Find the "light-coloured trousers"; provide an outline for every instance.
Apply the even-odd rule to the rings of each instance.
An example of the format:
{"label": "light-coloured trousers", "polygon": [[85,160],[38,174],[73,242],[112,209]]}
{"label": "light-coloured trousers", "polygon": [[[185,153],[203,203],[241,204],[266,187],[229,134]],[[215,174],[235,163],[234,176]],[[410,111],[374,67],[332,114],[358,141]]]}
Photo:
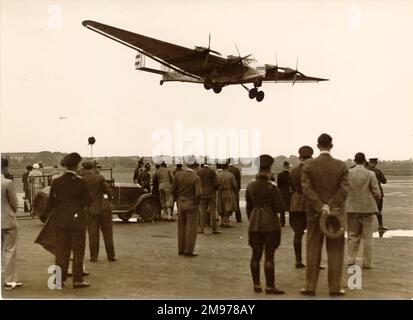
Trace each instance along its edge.
{"label": "light-coloured trousers", "polygon": [[363,239],[363,267],[371,267],[372,255],[372,233],[373,213],[347,213],[348,242],[348,264],[355,264],[358,251],[360,244],[361,239]]}
{"label": "light-coloured trousers", "polygon": [[1,228],[1,244],[2,254],[1,252],[2,264],[1,268],[2,274],[2,279],[3,283],[10,282],[17,282],[17,271],[16,267],[17,249],[17,235],[18,233],[17,228],[9,229],[5,229]]}

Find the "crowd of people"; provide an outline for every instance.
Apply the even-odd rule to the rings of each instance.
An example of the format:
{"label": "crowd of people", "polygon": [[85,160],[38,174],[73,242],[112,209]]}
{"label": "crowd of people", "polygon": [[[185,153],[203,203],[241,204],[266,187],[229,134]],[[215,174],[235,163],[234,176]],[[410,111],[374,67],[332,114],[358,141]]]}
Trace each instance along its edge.
{"label": "crowd of people", "polygon": [[[285,213],[289,211],[289,224],[294,231],[293,244],[296,269],[306,268],[306,286],[299,292],[307,296],[314,296],[321,267],[321,254],[324,238],[327,245],[329,291],[331,296],[341,296],[346,294],[340,285],[344,263],[344,227],[348,229],[348,266],[354,265],[361,240],[363,240],[363,268],[368,269],[372,267],[372,250],[371,246],[373,213],[377,216],[380,230],[385,230],[382,220],[383,191],[380,184],[386,182],[384,175],[377,167],[377,158],[370,159],[369,166],[365,154],[358,152],[354,158],[355,165],[350,168],[342,161],[333,158],[330,152],[333,146],[331,136],[322,133],[316,142],[321,154],[313,159],[313,149],[305,145],[298,150],[300,163],[291,170],[289,162],[284,162],[282,171],[276,178],[272,172],[273,158],[263,154],[254,161],[259,170],[254,180],[248,184],[245,194],[249,242],[252,249],[250,268],[255,293],[262,292],[260,277],[260,262],[264,254],[265,293],[270,294],[281,294],[286,293],[275,285],[275,269],[274,256],[281,240],[281,230],[286,224]],[[196,157],[185,157],[185,165],[179,162],[173,170],[164,162],[155,164],[155,170],[151,173],[151,164],[140,159],[132,179],[147,192],[151,192],[159,203],[162,217],[168,221],[174,221],[174,207],[176,203],[178,219],[178,254],[189,257],[198,256],[195,251],[197,236],[210,227],[212,234],[221,234],[217,221],[222,228],[233,228],[232,215],[238,223],[243,222],[240,207],[241,176],[239,168],[228,161],[216,164],[216,170],[208,163],[198,164]],[[63,283],[71,274],[69,267],[70,259],[73,252],[73,288],[89,287],[89,283],[84,280],[84,263],[86,231],[89,235],[90,261],[96,262],[98,258],[99,242],[99,229],[103,234],[108,262],[116,261],[113,239],[112,215],[110,202],[111,192],[103,177],[91,162],[85,162],[79,171],[79,166],[82,160],[79,154],[71,153],[64,157],[61,165],[66,169],[52,179],[49,201],[50,216],[36,240],[56,256],[56,265],[61,268]],[[5,288],[16,288],[24,285],[18,281],[16,271],[16,255],[17,225],[16,220],[17,200],[12,180],[6,178],[8,174],[8,160],[2,158],[2,277]],[[302,257],[302,240],[306,231],[306,265]],[[23,179],[23,183],[28,180],[37,166],[33,165]]]}

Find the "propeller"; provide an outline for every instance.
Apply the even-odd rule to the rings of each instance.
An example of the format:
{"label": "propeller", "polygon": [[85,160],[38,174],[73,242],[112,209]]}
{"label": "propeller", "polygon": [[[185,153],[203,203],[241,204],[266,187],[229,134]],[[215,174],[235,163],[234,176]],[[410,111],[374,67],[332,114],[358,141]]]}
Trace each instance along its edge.
{"label": "propeller", "polygon": [[252,54],[247,55],[243,57],[242,58],[238,48],[236,44],[235,45],[239,58],[234,61],[233,63],[240,63],[244,60],[250,57]]}
{"label": "propeller", "polygon": [[275,68],[276,72],[276,82],[278,82],[278,62],[277,51],[275,54],[276,64]]}
{"label": "propeller", "polygon": [[293,79],[292,85],[293,87],[296,81],[297,74],[299,73],[298,70],[298,57],[297,55],[296,66],[296,67]]}
{"label": "propeller", "polygon": [[204,69],[206,65],[207,65],[210,53],[214,53],[220,56],[222,55],[218,52],[210,49],[211,41],[211,35],[209,32],[208,48],[200,47],[196,47],[196,49],[200,50],[206,55],[205,58],[203,66]]}

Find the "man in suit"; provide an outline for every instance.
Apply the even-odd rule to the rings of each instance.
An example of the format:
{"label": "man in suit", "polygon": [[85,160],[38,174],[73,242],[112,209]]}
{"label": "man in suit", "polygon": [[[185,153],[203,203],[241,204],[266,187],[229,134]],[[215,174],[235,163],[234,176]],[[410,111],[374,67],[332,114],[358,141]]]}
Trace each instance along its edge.
{"label": "man in suit", "polygon": [[17,225],[16,214],[18,207],[18,202],[13,181],[7,178],[9,162],[6,158],[1,158],[1,251],[1,265],[2,273],[1,278],[5,289],[12,289],[22,287],[22,283],[18,281],[16,264],[17,258],[17,239],[18,229]]}
{"label": "man in suit", "polygon": [[137,157],[138,161],[138,164],[134,171],[133,178],[134,183],[139,183],[139,177],[143,169],[144,165],[144,159],[139,157]]}
{"label": "man in suit", "polygon": [[[332,157],[330,151],[333,146],[331,136],[324,133],[319,136],[317,146],[320,150],[320,154],[317,158],[306,161],[303,167],[302,174],[302,189],[308,203],[307,212],[307,258],[306,281],[306,288],[300,290],[303,295],[314,296],[318,279],[323,241],[325,236],[320,229],[319,222],[322,213],[328,214],[332,211],[338,212],[341,220],[344,226],[345,208],[345,202],[348,190],[348,169],[345,163]],[[345,291],[341,289],[341,281],[343,266],[344,242],[344,233],[341,237],[334,239],[326,238],[326,243],[328,259],[328,283],[330,296],[341,296],[345,294]]]}
{"label": "man in suit", "polygon": [[55,226],[58,232],[56,233],[58,237],[57,242],[59,247],[56,256],[56,264],[61,268],[62,274],[62,283],[67,279],[71,251],[73,251],[73,288],[80,288],[89,287],[90,283],[83,281],[83,264],[85,249],[87,208],[93,203],[89,193],[86,181],[75,173],[81,160],[81,156],[76,153],[70,153],[63,158],[62,165],[66,168],[66,172],[62,175],[53,180],[50,191],[49,203],[51,214],[55,214]]}
{"label": "man in suit", "polygon": [[228,168],[227,170],[234,175],[237,185],[237,190],[235,190],[234,195],[235,193],[236,207],[236,212],[235,210],[236,219],[238,223],[242,222],[242,218],[240,208],[239,202],[240,200],[241,180],[241,174],[239,168],[238,168],[232,164],[231,163],[231,159],[228,159]]}
{"label": "man in suit", "polygon": [[232,173],[228,171],[228,167],[227,163],[220,164],[220,165],[217,171],[218,191],[217,202],[217,209],[221,217],[221,227],[228,228],[232,227],[229,222],[230,217],[232,213],[237,210],[236,194],[238,191],[238,186],[235,177]]}
{"label": "man in suit", "polygon": [[197,171],[197,175],[199,176],[201,180],[202,192],[200,206],[200,211],[199,232],[203,234],[206,223],[212,227],[213,234],[218,234],[221,232],[217,231],[216,214],[216,192],[218,188],[217,176],[215,171],[210,168],[208,164],[202,164],[200,169]]}
{"label": "man in suit", "polygon": [[144,166],[144,170],[141,172],[140,177],[140,184],[142,188],[145,192],[150,192],[151,188],[150,189],[151,183],[151,173],[150,175],[151,166],[149,162],[146,162]]}
{"label": "man in suit", "polygon": [[174,199],[171,192],[172,187],[174,179],[173,173],[167,166],[165,162],[162,162],[160,168],[156,170],[155,174],[157,183],[158,183],[158,187],[161,205],[164,214],[166,214],[168,221],[173,221],[173,211]]}
{"label": "man in suit", "polygon": [[187,157],[186,161],[187,165],[187,168],[175,176],[174,183],[172,189],[172,193],[177,202],[178,212],[179,210],[178,221],[178,254],[193,257],[198,256],[194,251],[196,242],[198,225],[199,206],[202,193],[201,180],[194,170],[197,166],[195,159],[195,157]]}
{"label": "man in suit", "polygon": [[100,229],[102,232],[108,261],[112,262],[116,261],[113,239],[113,231],[112,212],[110,208],[103,208],[104,202],[109,202],[111,197],[111,191],[104,178],[96,169],[92,162],[88,161],[83,163],[82,177],[86,182],[92,202],[88,209],[87,225],[89,238],[90,258],[90,262],[97,262],[98,258],[99,249]]}
{"label": "man in suit", "polygon": [[26,171],[22,176],[23,190],[25,195],[24,198],[24,211],[26,212],[30,212],[31,210],[31,201],[30,192],[29,175],[33,168],[30,164],[26,167]]}
{"label": "man in suit", "polygon": [[377,167],[378,163],[378,158],[370,158],[369,161],[367,168],[375,173],[377,181],[378,181],[380,192],[380,197],[377,201],[377,205],[378,209],[377,212],[375,212],[379,226],[379,231],[385,231],[389,229],[383,225],[382,209],[383,207],[384,194],[382,186],[382,184],[387,184],[387,180],[382,171]]}
{"label": "man in suit", "polygon": [[300,164],[292,169],[289,178],[291,188],[293,192],[291,199],[290,206],[289,223],[294,232],[294,237],[293,244],[296,261],[295,265],[296,269],[305,267],[302,261],[302,237],[307,226],[306,213],[307,203],[303,193],[301,184],[302,170],[305,162],[313,156],[313,149],[309,146],[304,146],[299,149],[299,154]]}
{"label": "man in suit", "polygon": [[[277,177],[277,186],[280,192],[287,212],[288,210],[289,212],[291,195],[290,189],[289,178],[289,170],[290,166],[289,162],[285,161],[283,163],[283,171],[278,174]],[[284,227],[285,225],[285,211],[280,214],[280,218],[281,226]]]}
{"label": "man in suit", "polygon": [[356,153],[354,160],[356,165],[349,170],[349,191],[346,203],[348,234],[348,265],[354,265],[356,260],[358,249],[362,237],[364,242],[363,255],[363,268],[367,269],[371,268],[371,264],[372,250],[371,246],[372,236],[372,229],[373,213],[377,212],[377,205],[376,201],[380,199],[381,193],[376,177],[375,173],[365,168],[366,160],[364,153]]}

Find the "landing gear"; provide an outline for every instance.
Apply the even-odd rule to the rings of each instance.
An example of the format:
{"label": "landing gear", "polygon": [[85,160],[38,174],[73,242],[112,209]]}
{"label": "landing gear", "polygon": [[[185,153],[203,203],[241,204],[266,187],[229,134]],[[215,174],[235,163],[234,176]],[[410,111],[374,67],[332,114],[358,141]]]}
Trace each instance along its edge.
{"label": "landing gear", "polygon": [[257,102],[261,102],[264,98],[265,95],[263,91],[258,91],[256,97]]}
{"label": "landing gear", "polygon": [[250,89],[248,94],[250,99],[255,99],[258,91],[256,88],[252,88],[254,89]]}
{"label": "landing gear", "polygon": [[222,91],[222,87],[218,86],[215,86],[213,89],[214,93],[218,94]]}
{"label": "landing gear", "polygon": [[248,95],[250,99],[256,99],[257,102],[259,102],[263,101],[265,95],[263,91],[259,91],[259,88],[262,84],[262,80],[258,80],[254,82],[254,88],[250,89],[243,84],[240,85],[243,87],[247,92],[248,90]]}
{"label": "landing gear", "polygon": [[204,88],[207,90],[209,90],[213,88],[214,86],[212,80],[208,78],[207,77],[204,81]]}
{"label": "landing gear", "polygon": [[218,84],[214,84],[212,81],[207,79],[207,80],[204,81],[204,88],[207,90],[213,89],[213,91],[217,94],[221,92],[223,86]]}
{"label": "landing gear", "polygon": [[162,86],[164,82],[163,80],[160,80],[160,85]]}
{"label": "landing gear", "polygon": [[261,102],[264,98],[265,95],[263,91],[258,91],[258,89],[256,88],[252,88],[251,90],[250,88],[248,95],[250,99],[256,99],[257,102]]}

